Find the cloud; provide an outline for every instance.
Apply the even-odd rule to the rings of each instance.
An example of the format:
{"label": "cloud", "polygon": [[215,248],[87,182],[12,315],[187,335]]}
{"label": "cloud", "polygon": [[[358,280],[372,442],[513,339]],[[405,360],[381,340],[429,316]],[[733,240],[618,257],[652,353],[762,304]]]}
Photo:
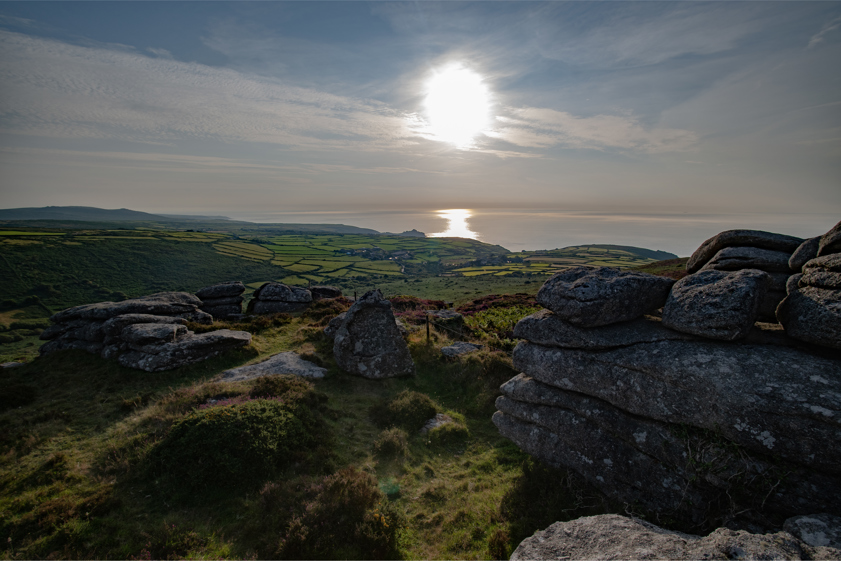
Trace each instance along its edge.
{"label": "cloud", "polygon": [[823,26],[823,27],[818,33],[811,37],[807,47],[810,49],[815,47],[824,41],[825,35],[841,27],[841,17],[838,17]]}
{"label": "cloud", "polygon": [[348,98],[310,89],[288,86],[278,81],[194,63],[186,63],[119,50],[78,46],[0,30],[0,81],[4,98],[0,104],[0,121],[5,132],[63,138],[117,139],[141,142],[171,142],[181,139],[260,142],[297,147],[342,147],[353,145],[361,150],[398,146],[409,134],[401,113],[377,101]]}
{"label": "cloud", "polygon": [[553,146],[602,150],[610,148],[648,153],[658,153],[690,150],[698,139],[692,131],[663,128],[646,128],[632,117],[616,115],[599,115],[591,117],[578,117],[565,112],[542,108],[509,109],[510,117],[498,117],[499,126],[486,135],[523,147],[542,148]]}

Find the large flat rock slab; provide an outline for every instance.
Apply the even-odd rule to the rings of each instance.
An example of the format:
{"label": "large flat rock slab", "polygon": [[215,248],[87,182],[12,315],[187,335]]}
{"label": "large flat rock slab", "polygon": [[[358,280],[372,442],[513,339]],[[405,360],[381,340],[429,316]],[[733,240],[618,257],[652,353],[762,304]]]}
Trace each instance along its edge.
{"label": "large flat rock slab", "polygon": [[202,334],[185,336],[174,342],[136,346],[132,345],[131,350],[120,355],[117,360],[121,365],[151,372],[162,371],[176,368],[205,360],[228,350],[244,346],[251,342],[251,334],[243,331],[233,331],[225,329]]}
{"label": "large flat rock slab", "polygon": [[283,374],[289,374],[312,379],[322,379],[328,370],[304,359],[294,352],[283,352],[273,355],[262,362],[232,369],[222,372],[221,377],[222,381],[230,382],[247,380],[267,376]]}
{"label": "large flat rock slab", "polygon": [[696,427],[718,431],[729,440],[760,453],[780,455],[790,461],[834,474],[841,474],[841,360],[822,357],[794,349],[774,346],[704,341],[662,341],[597,352],[554,348],[523,342],[514,350],[514,367],[543,383],[603,400],[628,413],[670,423],[683,423]]}
{"label": "large flat rock slab", "polygon": [[565,321],[548,309],[544,309],[525,317],[516,324],[514,331],[515,337],[546,346],[554,346],[563,348],[599,350],[622,347],[643,342],[651,342],[667,340],[691,340],[695,337],[666,328],[657,318],[643,317],[624,322],[599,327],[585,328],[577,326]]}

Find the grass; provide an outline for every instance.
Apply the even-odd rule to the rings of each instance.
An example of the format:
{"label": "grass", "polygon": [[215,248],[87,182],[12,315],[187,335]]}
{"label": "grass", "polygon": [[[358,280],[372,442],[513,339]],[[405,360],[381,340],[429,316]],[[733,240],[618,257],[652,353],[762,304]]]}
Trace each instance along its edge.
{"label": "grass", "polygon": [[[365,535],[342,534],[348,541],[374,539],[370,550],[387,557],[484,559],[508,552],[526,535],[553,522],[561,509],[575,512],[575,501],[567,501],[523,522],[524,508],[539,479],[527,456],[500,436],[490,420],[499,385],[517,373],[504,353],[486,351],[455,361],[443,360],[439,349],[451,340],[434,330],[428,344],[422,331],[411,333],[409,345],[419,371],[414,378],[374,381],[342,374],[333,362],[330,343],[321,334],[321,325],[330,318],[320,313],[245,326],[254,334],[253,346],[196,365],[162,373],[140,373],[80,352],[58,353],[0,373],[0,394],[16,396],[0,415],[0,558],[66,557],[270,557],[281,553],[361,557],[362,553],[303,538],[296,528],[317,524],[319,512],[338,521],[320,491],[342,483],[359,489],[359,519]],[[189,500],[171,492],[159,474],[149,468],[151,456],[178,423],[190,418],[210,399],[240,401],[258,393],[278,393],[246,382],[223,384],[211,380],[223,369],[258,360],[281,350],[295,350],[328,367],[328,376],[313,388],[322,398],[298,401],[322,420],[321,446],[275,473],[261,471],[251,484],[198,489]],[[455,417],[465,428],[456,438],[431,439],[411,428],[384,438],[382,422],[371,413],[384,404],[408,400]],[[391,539],[384,523],[400,526]],[[383,454],[390,441],[398,452]],[[551,478],[564,478],[563,472],[551,471]],[[215,327],[239,327],[218,322]],[[370,480],[380,489],[370,491]]]}

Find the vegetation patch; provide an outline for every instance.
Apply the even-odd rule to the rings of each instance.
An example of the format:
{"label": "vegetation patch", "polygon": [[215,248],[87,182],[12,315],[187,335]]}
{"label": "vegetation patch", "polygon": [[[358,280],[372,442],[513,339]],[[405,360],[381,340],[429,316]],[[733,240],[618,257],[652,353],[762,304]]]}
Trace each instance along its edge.
{"label": "vegetation patch", "polygon": [[387,402],[380,403],[371,408],[370,415],[376,424],[386,427],[398,427],[410,432],[418,432],[426,422],[435,417],[438,408],[429,396],[416,391],[404,390],[394,398]]}

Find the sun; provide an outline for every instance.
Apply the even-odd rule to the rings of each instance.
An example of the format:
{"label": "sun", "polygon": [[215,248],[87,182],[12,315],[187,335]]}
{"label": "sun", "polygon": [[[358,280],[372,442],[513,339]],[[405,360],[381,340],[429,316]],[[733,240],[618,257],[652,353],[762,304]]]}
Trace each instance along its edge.
{"label": "sun", "polygon": [[489,127],[491,104],[490,93],[481,76],[459,64],[453,64],[435,71],[426,85],[425,108],[431,131],[436,139],[451,143],[460,148],[466,148],[472,145],[475,137]]}

